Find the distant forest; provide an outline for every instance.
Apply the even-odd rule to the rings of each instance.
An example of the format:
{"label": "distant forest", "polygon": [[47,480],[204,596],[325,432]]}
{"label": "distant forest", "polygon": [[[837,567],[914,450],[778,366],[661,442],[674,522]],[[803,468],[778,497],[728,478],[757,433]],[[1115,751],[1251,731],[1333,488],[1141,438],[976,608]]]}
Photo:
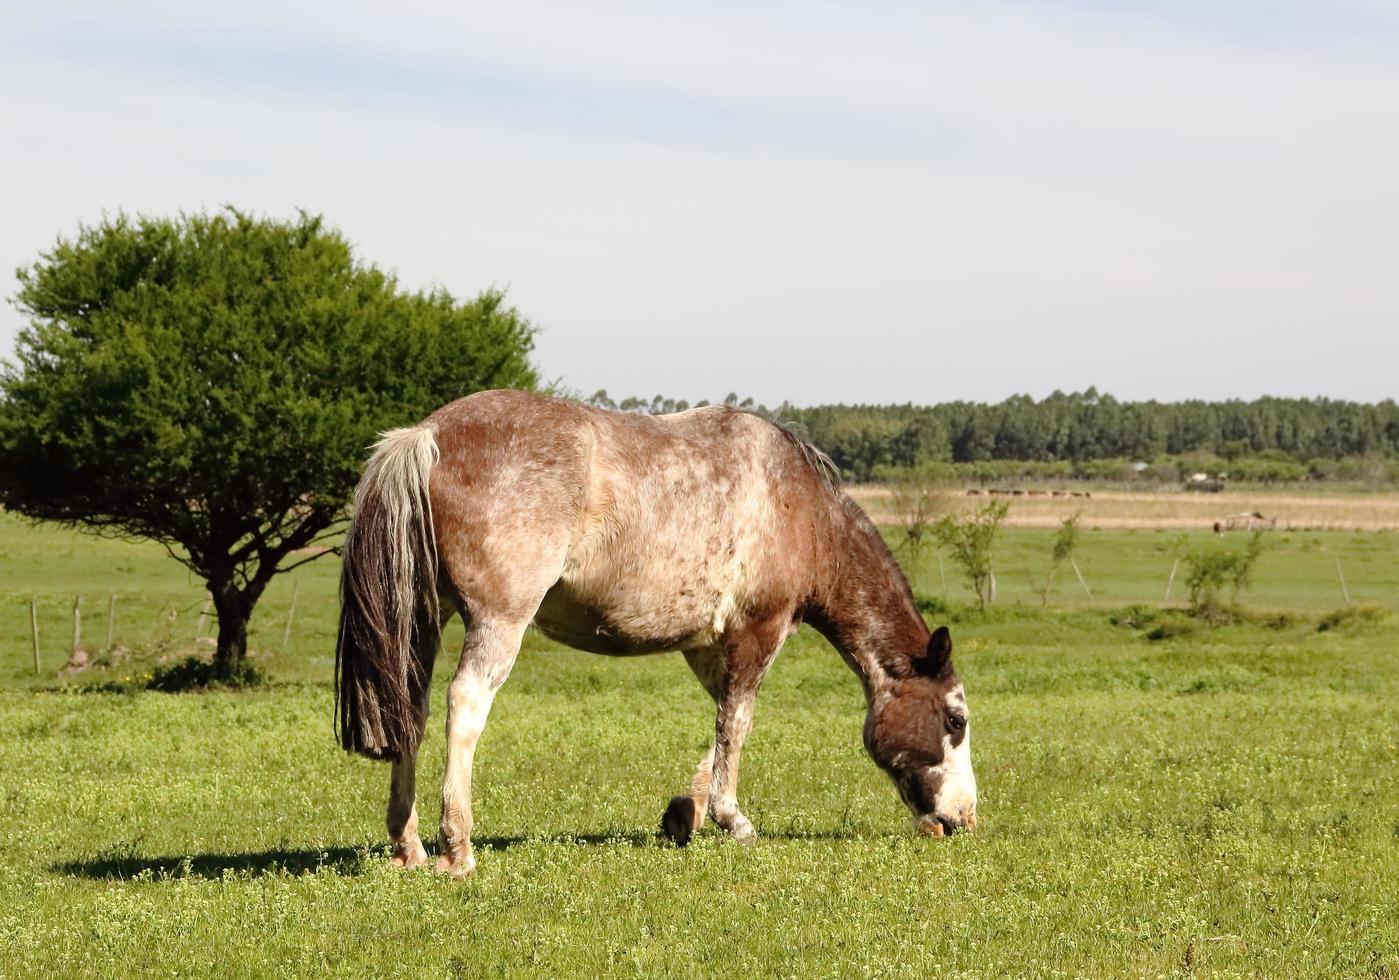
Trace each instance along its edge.
{"label": "distant forest", "polygon": [[[1017,395],[998,403],[951,402],[932,405],[824,405],[805,408],[787,405],[771,409],[731,394],[724,403],[753,410],[793,426],[829,455],[847,477],[860,481],[877,477],[882,469],[954,463],[961,475],[988,478],[1018,474],[1101,478],[1135,474],[1174,480],[1186,469],[1227,470],[1232,478],[1271,482],[1304,479],[1357,479],[1392,483],[1399,471],[1399,406],[1392,400],[1371,404],[1325,399],[1260,398],[1252,401],[1125,402],[1091,388],[1081,393],[1056,392],[1042,400]],[[669,413],[691,407],[687,402],[665,398],[613,400],[602,390],[586,400],[593,405],[649,414]]]}

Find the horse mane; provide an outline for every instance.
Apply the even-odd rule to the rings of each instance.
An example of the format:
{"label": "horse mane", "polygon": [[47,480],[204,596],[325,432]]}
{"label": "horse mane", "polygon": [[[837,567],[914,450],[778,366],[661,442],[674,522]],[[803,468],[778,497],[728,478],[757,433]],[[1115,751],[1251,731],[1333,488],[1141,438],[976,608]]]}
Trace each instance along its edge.
{"label": "horse mane", "polygon": [[799,453],[805,463],[831,495],[835,504],[846,517],[868,537],[871,549],[891,579],[898,583],[904,596],[914,610],[918,609],[917,600],[907,576],[878,528],[868,515],[844,490],[843,481],[839,469],[830,456],[806,439],[794,426],[779,419],[746,410],[739,410],[758,415],[776,427],[783,436]]}
{"label": "horse mane", "polygon": [[739,410],[760,417],[777,429],[791,446],[797,450],[806,464],[828,490],[839,496],[843,494],[843,482],[839,469],[828,454],[818,448],[799,433],[793,425],[777,418],[746,410]]}
{"label": "horse mane", "polygon": [[885,539],[869,516],[849,495],[842,492],[840,495],[843,508],[854,524],[866,532],[870,540],[871,547],[890,573],[890,577],[901,585],[904,594],[916,611],[918,604],[907,576]]}

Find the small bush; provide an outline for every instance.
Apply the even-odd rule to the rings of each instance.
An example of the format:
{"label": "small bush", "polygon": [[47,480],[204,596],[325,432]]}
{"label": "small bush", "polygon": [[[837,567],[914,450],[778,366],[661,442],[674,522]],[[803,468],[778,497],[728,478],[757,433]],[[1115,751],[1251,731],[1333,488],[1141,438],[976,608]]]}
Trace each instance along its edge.
{"label": "small bush", "polygon": [[926,464],[918,467],[879,468],[875,475],[889,484],[890,491],[890,505],[899,534],[897,548],[908,556],[911,573],[917,569],[926,546],[934,540],[934,524],[951,509],[953,472],[950,464]]}
{"label": "small bush", "polygon": [[1242,618],[1237,606],[1213,600],[1192,605],[1188,613],[1198,620],[1211,626],[1221,626],[1236,623]]}
{"label": "small bush", "polygon": [[1146,633],[1146,638],[1154,642],[1158,641],[1191,637],[1198,633],[1200,629],[1200,624],[1197,620],[1181,615],[1170,615],[1160,619],[1153,628]]}
{"label": "small bush", "polygon": [[1297,624],[1297,617],[1291,613],[1283,612],[1277,612],[1256,617],[1253,621],[1267,629],[1281,631],[1289,629]]}
{"label": "small bush", "polygon": [[246,689],[260,686],[266,683],[266,676],[260,669],[246,661],[237,662],[226,672],[217,669],[214,663],[192,656],[183,660],[156,668],[145,687],[150,690],[174,693],[213,689]]}
{"label": "small bush", "polygon": [[948,548],[954,561],[961,566],[971,591],[976,595],[979,607],[983,610],[992,597],[992,548],[995,537],[1008,512],[1008,503],[992,501],[966,517],[944,516],[934,527],[934,534],[944,547]]}
{"label": "small bush", "polygon": [[[1244,550],[1238,551],[1214,544],[1188,552],[1185,558],[1188,570],[1186,581],[1192,613],[1212,621],[1231,618],[1228,613],[1237,602],[1239,596],[1251,583],[1254,566],[1265,549],[1262,529],[1252,534]],[[1228,603],[1224,601],[1222,595],[1226,587],[1231,587]]]}
{"label": "small bush", "polygon": [[1350,606],[1338,609],[1326,615],[1318,622],[1317,631],[1324,632],[1362,626],[1374,625],[1388,617],[1388,611],[1382,607],[1368,606]]}
{"label": "small bush", "polygon": [[1109,614],[1108,620],[1111,625],[1132,629],[1142,629],[1152,624],[1160,616],[1160,611],[1152,607],[1138,604],[1127,607]]}
{"label": "small bush", "polygon": [[1051,563],[1043,586],[1040,591],[1041,608],[1046,607],[1048,594],[1052,586],[1055,574],[1065,561],[1071,562],[1078,543],[1079,525],[1081,514],[1077,513],[1062,519],[1053,544],[1051,555]]}

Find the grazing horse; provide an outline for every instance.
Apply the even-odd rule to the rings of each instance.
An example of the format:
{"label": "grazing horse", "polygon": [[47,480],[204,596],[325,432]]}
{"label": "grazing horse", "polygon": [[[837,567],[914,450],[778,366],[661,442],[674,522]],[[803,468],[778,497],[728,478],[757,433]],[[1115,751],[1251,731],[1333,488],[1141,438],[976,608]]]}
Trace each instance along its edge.
{"label": "grazing horse", "polygon": [[471,789],[473,754],[494,696],[513,668],[527,626],[574,648],[615,656],[678,650],[717,706],[714,742],[698,766],[688,794],[671,799],[661,827],[677,843],[685,844],[707,815],[740,841],[755,835],[735,795],[740,751],[750,728],[757,689],[786,639],[806,620],[828,639],[860,679],[868,703],[863,742],[875,762],[891,777],[921,832],[938,837],[977,821],[966,696],[950,661],[951,639],[945,626],[929,633],[902,573],[873,524],[841,490],[831,461],[791,432],[752,413],[713,405],[657,418],[624,414],[521,391],[481,392],[446,405],[414,427],[389,431],[378,441],[356,490],[353,521],[343,549],[342,608],[337,649],[337,730],[344,749],[392,762],[387,821],[394,863],[410,868],[426,862],[415,809],[415,762],[426,719],[429,682],[443,624],[455,613],[464,617],[467,637],[447,693],[447,748],[438,869],[461,877],[473,871]]}

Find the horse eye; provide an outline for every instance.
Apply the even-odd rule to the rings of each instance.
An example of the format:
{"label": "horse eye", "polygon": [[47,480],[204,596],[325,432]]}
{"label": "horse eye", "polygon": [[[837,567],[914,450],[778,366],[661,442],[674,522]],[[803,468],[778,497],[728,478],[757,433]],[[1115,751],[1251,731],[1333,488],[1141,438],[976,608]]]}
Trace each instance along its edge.
{"label": "horse eye", "polygon": [[966,725],[966,719],[959,715],[949,715],[949,723],[954,730],[962,730]]}

